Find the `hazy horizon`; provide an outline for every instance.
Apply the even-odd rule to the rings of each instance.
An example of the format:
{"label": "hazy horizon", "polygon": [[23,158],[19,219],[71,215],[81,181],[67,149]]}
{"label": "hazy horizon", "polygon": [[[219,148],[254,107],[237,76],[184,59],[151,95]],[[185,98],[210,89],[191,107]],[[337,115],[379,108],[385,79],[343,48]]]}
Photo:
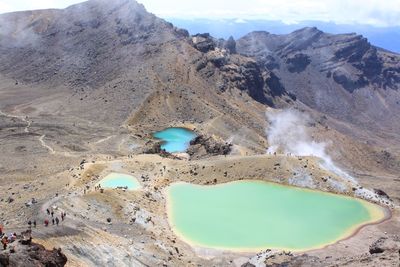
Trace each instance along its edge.
{"label": "hazy horizon", "polygon": [[[376,27],[389,27],[400,26],[400,3],[396,0],[378,1],[380,0],[369,0],[365,1],[359,0],[348,1],[344,0],[303,0],[291,1],[289,0],[276,2],[257,0],[248,0],[244,2],[237,0],[230,1],[220,0],[186,1],[178,0],[138,0],[149,11],[160,17],[167,19],[225,19],[250,20],[276,20],[288,25],[292,25],[311,20],[340,24],[361,25],[370,25]],[[14,0],[0,0],[0,13],[16,11],[52,8],[64,8],[73,4],[85,2],[81,0],[40,0],[36,1]]]}

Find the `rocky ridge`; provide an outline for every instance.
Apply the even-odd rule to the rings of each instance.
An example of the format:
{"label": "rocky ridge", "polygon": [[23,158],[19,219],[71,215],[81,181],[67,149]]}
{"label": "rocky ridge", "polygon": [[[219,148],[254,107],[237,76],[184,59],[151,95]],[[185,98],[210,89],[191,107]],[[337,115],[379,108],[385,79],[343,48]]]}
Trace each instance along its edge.
{"label": "rocky ridge", "polygon": [[[237,49],[238,53],[254,58],[260,66],[272,72],[279,80],[285,90],[295,95],[298,100],[312,108],[341,120],[357,125],[367,125],[368,129],[383,127],[390,131],[391,126],[400,129],[397,120],[400,98],[399,90],[400,74],[400,55],[373,46],[362,36],[355,34],[342,34],[336,35],[325,33],[315,28],[305,28],[286,35],[277,35],[262,31],[249,33],[237,41]],[[382,118],[381,113],[386,113]]]}

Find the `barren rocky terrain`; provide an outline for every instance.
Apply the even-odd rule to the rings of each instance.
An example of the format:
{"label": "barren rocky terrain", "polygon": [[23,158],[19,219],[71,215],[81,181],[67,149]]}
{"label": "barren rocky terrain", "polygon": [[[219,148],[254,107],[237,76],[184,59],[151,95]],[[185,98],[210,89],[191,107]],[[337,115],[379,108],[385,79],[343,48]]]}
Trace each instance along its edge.
{"label": "barren rocky terrain", "polygon": [[[61,248],[67,259],[67,266],[375,266],[400,266],[400,152],[399,123],[400,55],[371,46],[366,39],[354,34],[330,35],[313,28],[305,28],[288,35],[279,36],[261,32],[250,33],[239,40],[218,40],[207,34],[192,35],[147,12],[143,6],[132,0],[91,0],[62,10],[46,10],[19,12],[0,15],[0,222],[7,232],[23,232],[28,226],[27,221],[37,220],[37,227],[32,229],[33,242],[43,245],[46,249]],[[185,181],[197,184],[217,184],[242,179],[264,180],[363,198],[382,205],[388,214],[387,219],[381,223],[364,227],[352,237],[319,250],[296,253],[277,251],[261,251],[257,255],[192,247],[177,238],[169,227],[166,213],[165,188],[175,181]],[[304,126],[313,142],[326,144],[326,152],[345,175],[335,169],[324,168],[320,158],[310,155],[298,155],[284,151],[266,152],[273,145],[269,136],[273,123],[266,114],[274,114],[280,110],[291,110],[309,117]],[[148,153],[157,142],[151,134],[167,127],[187,127],[205,138],[192,144],[187,153],[175,155]],[[123,172],[137,177],[143,185],[143,190],[132,192],[120,190],[97,191],[94,186],[110,172]],[[58,216],[66,211],[67,217],[58,225],[44,226],[50,207]]]}

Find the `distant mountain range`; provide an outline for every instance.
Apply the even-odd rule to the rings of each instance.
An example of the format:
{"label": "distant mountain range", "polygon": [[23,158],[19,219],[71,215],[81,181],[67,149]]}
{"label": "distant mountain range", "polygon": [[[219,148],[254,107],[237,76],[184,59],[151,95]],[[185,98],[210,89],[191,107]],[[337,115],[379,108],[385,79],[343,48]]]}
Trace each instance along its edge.
{"label": "distant mountain range", "polygon": [[232,36],[236,39],[240,38],[252,31],[265,31],[276,34],[285,34],[290,33],[300,28],[309,27],[316,27],[325,32],[334,34],[349,33],[355,32],[364,36],[374,45],[394,52],[400,53],[400,27],[373,27],[369,25],[341,25],[333,23],[317,21],[306,21],[295,24],[286,24],[279,21],[257,20],[227,19],[216,20],[208,19],[177,19],[171,18],[167,20],[179,27],[187,29],[192,34],[208,32],[215,37],[227,39]]}

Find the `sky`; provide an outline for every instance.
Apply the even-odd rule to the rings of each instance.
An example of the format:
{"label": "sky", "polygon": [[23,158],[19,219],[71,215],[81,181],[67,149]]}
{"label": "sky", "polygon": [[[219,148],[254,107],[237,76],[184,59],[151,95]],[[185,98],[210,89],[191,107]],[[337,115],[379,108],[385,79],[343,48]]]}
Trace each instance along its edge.
{"label": "sky", "polygon": [[[253,19],[276,20],[281,21],[287,24],[295,24],[302,21],[309,20],[332,22],[339,24],[365,24],[379,27],[400,26],[400,0],[278,0],[170,0],[137,0],[144,4],[147,10],[163,18],[206,18],[213,19],[234,18],[246,20]],[[40,9],[47,8],[62,8],[83,1],[81,0],[0,0],[0,13],[22,10]]]}

